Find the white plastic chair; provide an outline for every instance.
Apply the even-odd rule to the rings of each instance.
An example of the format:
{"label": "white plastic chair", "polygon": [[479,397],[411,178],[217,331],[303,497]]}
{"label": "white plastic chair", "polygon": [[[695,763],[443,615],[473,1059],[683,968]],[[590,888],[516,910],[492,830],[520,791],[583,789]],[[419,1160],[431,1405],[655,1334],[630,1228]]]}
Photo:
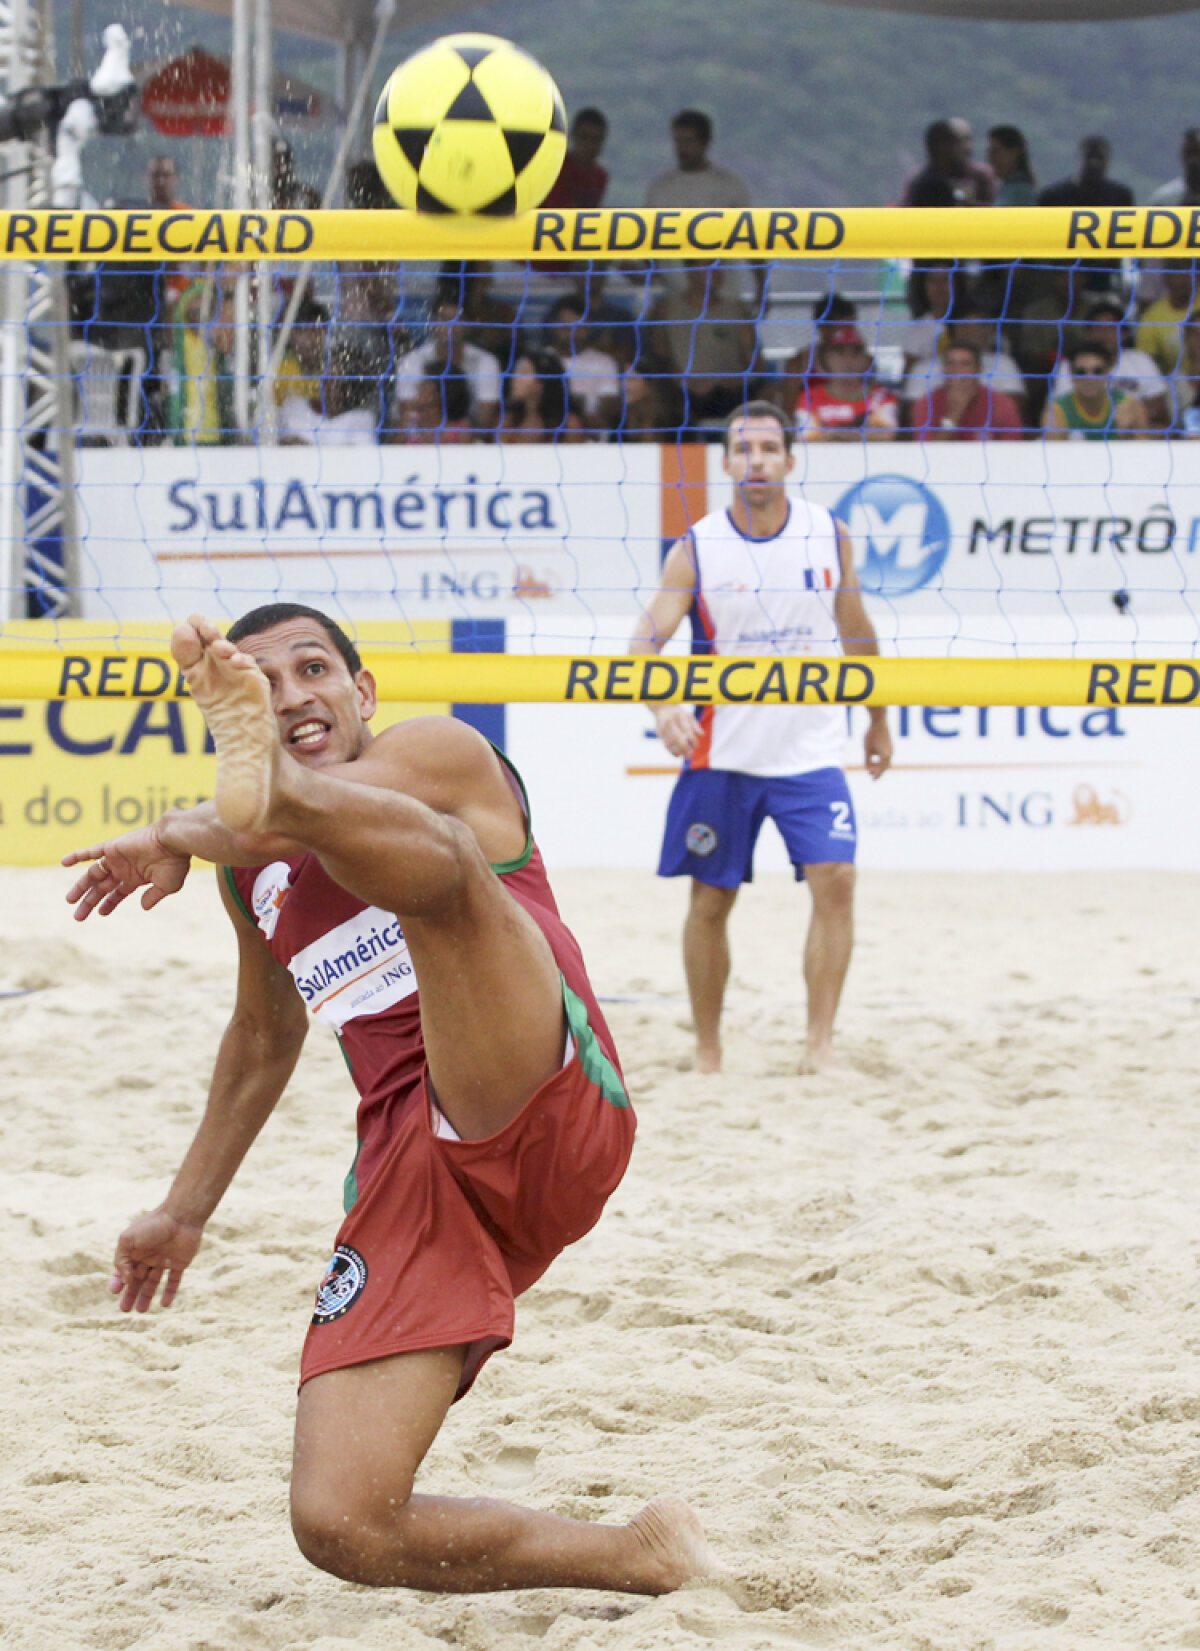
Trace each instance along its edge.
{"label": "white plastic chair", "polygon": [[75,414],[73,427],[76,438],[83,445],[128,446],[131,432],[139,427],[143,415],[141,387],[147,363],[146,351],[138,348],[110,350],[85,339],[69,343],[68,354],[73,379]]}

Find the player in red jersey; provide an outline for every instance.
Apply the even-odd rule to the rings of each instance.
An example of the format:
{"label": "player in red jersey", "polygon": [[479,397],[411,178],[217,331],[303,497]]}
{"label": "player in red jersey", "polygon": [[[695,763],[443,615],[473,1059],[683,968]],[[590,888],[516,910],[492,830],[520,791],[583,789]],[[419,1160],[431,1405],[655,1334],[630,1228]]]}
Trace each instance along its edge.
{"label": "player in red jersey", "polygon": [[318,1566],[357,1583],[455,1593],[556,1585],[664,1593],[710,1567],[697,1517],[676,1496],[657,1497],[625,1526],[601,1526],[488,1500],[413,1495],[413,1479],[448,1410],[488,1355],[511,1339],[513,1298],[595,1221],[628,1162],[634,1123],[611,1041],[572,938],[561,921],[531,837],[520,782],[484,738],[454,718],[416,718],[371,737],[375,685],[343,631],[317,611],[282,603],[245,616],[226,637],[199,616],[175,630],[171,647],[214,739],[218,764],[215,800],[67,857],[66,864],[90,862],[68,894],[78,917],[109,913],[138,888],[147,909],[181,888],[194,854],[228,868],[221,891],[239,939],[238,993],[200,1126],[163,1204],[132,1222],[118,1241],[112,1287],[125,1311],[171,1304],[209,1218],[294,1070],[311,1011],[335,1027],[360,1092],[358,1157],[348,1185],[349,1211],[321,1285],[303,1357],[292,1476],[292,1522],[301,1550]]}

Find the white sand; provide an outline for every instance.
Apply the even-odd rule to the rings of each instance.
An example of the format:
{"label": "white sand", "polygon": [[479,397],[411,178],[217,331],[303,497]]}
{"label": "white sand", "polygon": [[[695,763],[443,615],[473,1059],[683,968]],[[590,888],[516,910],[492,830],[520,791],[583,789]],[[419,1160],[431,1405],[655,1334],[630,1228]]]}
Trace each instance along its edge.
{"label": "white sand", "polygon": [[517,1340],[453,1414],[424,1471],[425,1489],[513,1496],[568,1515],[620,1520],[661,1487],[692,1499],[735,1577],[658,1600],[567,1592],[447,1600],[358,1590],[311,1571],[291,1545],[285,1509],[298,1347],[338,1216],[340,1181],[352,1149],[352,1091],[332,1041],[314,1034],[294,1085],[218,1215],[176,1307],[139,1320],[119,1316],[106,1293],[107,1261],[124,1216],[157,1200],[190,1135],[231,993],[231,941],[206,875],[169,907],[74,927],[59,904],[65,873],[0,871],[0,988],[42,988],[0,1001],[4,1330],[0,1348],[0,1639],[6,1651],[284,1651],[290,1648],[491,1651],[802,1647],[920,1651],[1200,1647],[1200,1130],[1197,1126],[1195,876],[866,876],[860,895],[860,941],[841,1026],[847,1069],[836,1080],[795,1078],[804,894],[766,879],[738,906],[727,1075],[700,1079],[680,1069],[689,1047],[677,939],[684,890],[644,876],[576,873],[557,882],[611,1012],[642,1121],[635,1163],[598,1230],[561,1260],[519,1307]]}

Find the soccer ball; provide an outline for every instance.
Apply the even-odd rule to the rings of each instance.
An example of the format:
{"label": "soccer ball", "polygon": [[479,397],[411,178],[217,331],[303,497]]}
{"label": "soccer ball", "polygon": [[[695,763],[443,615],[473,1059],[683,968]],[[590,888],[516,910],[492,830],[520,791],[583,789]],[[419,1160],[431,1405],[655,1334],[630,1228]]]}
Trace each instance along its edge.
{"label": "soccer ball", "polygon": [[486,34],[464,33],[440,38],[397,67],[387,81],[375,110],[373,153],[382,180],[399,205],[426,213],[504,216],[531,210],[540,204],[558,177],[567,145],[563,100],[551,76],[535,59],[506,40]]}

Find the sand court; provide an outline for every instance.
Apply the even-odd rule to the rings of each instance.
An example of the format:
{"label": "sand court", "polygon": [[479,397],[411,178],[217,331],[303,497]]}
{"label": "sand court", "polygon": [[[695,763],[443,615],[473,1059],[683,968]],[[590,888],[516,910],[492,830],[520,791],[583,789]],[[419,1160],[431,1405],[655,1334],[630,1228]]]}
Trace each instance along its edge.
{"label": "sand court", "polygon": [[337,1226],[341,1181],[353,1152],[353,1092],[333,1040],[314,1027],[294,1082],[220,1210],[173,1309],[122,1318],[106,1291],[114,1237],[127,1216],[159,1200],[193,1130],[232,997],[233,938],[207,871],[158,911],[72,924],[63,871],[0,870],[0,1222],[6,1307],[0,1378],[8,1426],[0,1473],[0,1637],[7,1651],[529,1650],[807,1647],[923,1651],[1200,1647],[1200,1359],[1195,910],[1200,878],[1163,874],[1037,876],[864,874],[837,1075],[798,1078],[804,898],[785,877],[763,878],[736,909],[725,1075],[692,1075],[678,938],[685,891],[644,874],[573,872],[554,879],[618,1038],[642,1126],[633,1166],[600,1225],[519,1304],[517,1339],[448,1419],[420,1482],[445,1494],[508,1496],[570,1516],[624,1520],[658,1489],[677,1489],[698,1509],[730,1576],[657,1600],[567,1591],[456,1599],[367,1591],[312,1571],[293,1547],[285,1513],[295,1377],[311,1300]]}

